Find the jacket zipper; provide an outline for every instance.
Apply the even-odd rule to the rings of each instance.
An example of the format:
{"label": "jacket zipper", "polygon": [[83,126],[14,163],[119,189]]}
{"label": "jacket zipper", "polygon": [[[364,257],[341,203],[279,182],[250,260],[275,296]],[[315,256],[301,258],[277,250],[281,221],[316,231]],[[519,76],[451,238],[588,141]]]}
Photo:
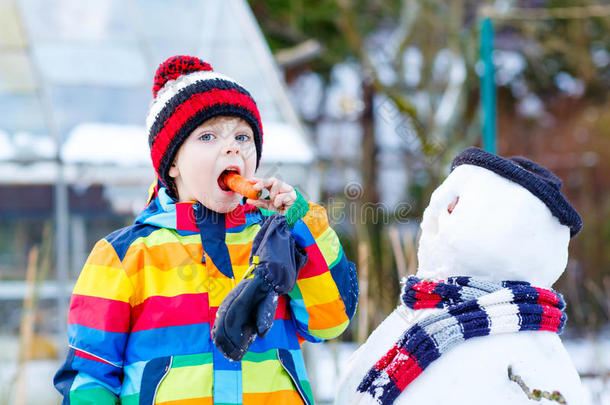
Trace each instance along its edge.
{"label": "jacket zipper", "polygon": [[305,404],[309,405],[309,401],[307,397],[302,391],[299,384],[290,372],[285,366],[279,352],[279,349],[276,349],[276,353],[279,361],[283,368],[289,376],[291,379],[299,394],[303,400]]}
{"label": "jacket zipper", "polygon": [[165,378],[168,374],[171,368],[173,360],[173,356],[170,356],[170,360],[168,365],[166,367],[165,372],[161,377],[158,382],[155,388],[155,389],[151,405],[154,405],[156,400],[157,392],[161,384]]}

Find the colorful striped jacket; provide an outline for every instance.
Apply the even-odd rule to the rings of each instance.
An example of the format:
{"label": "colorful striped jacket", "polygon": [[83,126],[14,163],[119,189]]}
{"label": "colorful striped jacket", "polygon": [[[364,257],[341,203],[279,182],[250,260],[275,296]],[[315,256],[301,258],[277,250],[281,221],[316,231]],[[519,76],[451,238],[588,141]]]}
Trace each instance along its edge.
{"label": "colorful striped jacket", "polygon": [[274,213],[242,203],[230,214],[218,214],[197,203],[175,203],[161,187],[157,196],[137,218],[133,225],[114,232],[95,245],[79,277],[71,299],[68,327],[69,351],[66,361],[54,378],[55,387],[64,395],[64,404],[212,404],[244,404],[313,403],[311,388],[306,373],[300,346],[304,340],[316,342],[335,337],[344,331],[355,311],[358,289],[355,268],[346,258],[336,233],[330,228],[325,208],[306,201],[300,194],[285,216],[297,243],[308,253],[308,261],[300,271],[295,288],[280,299],[273,326],[265,338],[257,338],[241,361],[233,362],[225,359],[213,344],[210,333],[218,306],[247,270],[253,241],[263,218]]}

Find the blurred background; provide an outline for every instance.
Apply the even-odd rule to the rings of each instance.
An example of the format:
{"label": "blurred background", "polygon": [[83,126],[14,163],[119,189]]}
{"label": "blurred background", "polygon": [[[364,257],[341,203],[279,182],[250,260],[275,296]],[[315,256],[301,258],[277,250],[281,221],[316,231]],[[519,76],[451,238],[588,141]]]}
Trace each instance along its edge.
{"label": "blurred background", "polygon": [[610,59],[610,1],[559,1],[551,0],[444,1],[422,0],[179,0],[0,0],[0,359],[0,404],[58,404],[51,380],[66,350],[65,329],[69,296],[86,257],[96,241],[116,229],[130,224],[146,202],[148,187],[154,179],[144,122],[152,94],[152,79],[157,65],[173,54],[195,54],[248,88],[261,110],[265,140],[260,176],[276,176],[300,189],[308,199],[324,205],[350,259],[358,265],[361,290],[359,309],[348,331],[333,342],[304,346],[314,393],[321,404],[332,400],[339,369],[360,342],[397,306],[401,278],[417,271],[416,251],[419,222],[431,194],[447,174],[453,156],[472,144],[503,155],[523,155],[546,166],[563,180],[563,191],[584,218],[583,231],[571,241],[568,268],[555,287],[567,298],[569,320],[563,338],[594,404],[610,404]]}

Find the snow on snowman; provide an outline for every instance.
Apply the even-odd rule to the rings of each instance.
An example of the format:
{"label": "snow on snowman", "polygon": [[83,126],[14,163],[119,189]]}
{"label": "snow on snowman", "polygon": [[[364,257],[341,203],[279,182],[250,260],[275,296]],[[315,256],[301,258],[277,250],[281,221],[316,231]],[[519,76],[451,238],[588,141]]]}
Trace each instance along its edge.
{"label": "snow on snowman", "polygon": [[405,280],[399,305],[350,358],[338,388],[336,404],[531,404],[538,400],[547,403],[582,404],[583,392],[579,377],[559,337],[566,320],[563,297],[550,288],[567,266],[569,241],[582,227],[582,219],[561,193],[561,180],[540,165],[522,157],[506,158],[488,153],[478,148],[470,148],[457,155],[451,166],[451,173],[434,192],[423,216],[418,252],[419,267],[416,275]]}

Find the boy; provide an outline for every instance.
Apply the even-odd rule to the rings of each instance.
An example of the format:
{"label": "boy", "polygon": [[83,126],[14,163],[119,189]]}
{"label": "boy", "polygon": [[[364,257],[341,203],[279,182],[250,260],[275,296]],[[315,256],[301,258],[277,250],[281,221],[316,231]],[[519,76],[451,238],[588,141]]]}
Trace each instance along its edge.
{"label": "boy", "polygon": [[[269,189],[269,200],[246,200],[228,189],[220,175],[229,169],[251,179],[260,162],[263,136],[258,110],[250,94],[230,78],[214,72],[208,64],[191,56],[174,56],[159,66],[155,76],[152,102],[147,121],[152,160],[159,179],[148,205],[131,226],[114,232],[96,244],[79,277],[72,296],[68,326],[69,357],[54,378],[55,385],[65,398],[63,404],[164,404],[313,403],[299,345],[305,340],[316,342],[337,336],[344,331],[355,311],[358,291],[354,265],[347,261],[335,232],[329,227],[325,208],[306,202],[297,190],[276,178],[256,179],[255,189]],[[257,234],[270,218],[283,222],[300,251],[306,253],[306,262],[285,268],[295,272],[296,283],[285,294],[271,300],[277,307],[269,329],[239,347],[238,362],[227,359],[223,353],[231,354],[220,331],[212,331],[218,308],[230,292],[250,281],[244,279]],[[284,275],[270,272],[265,276],[272,286]],[[236,327],[226,315],[223,324],[230,329]]]}

